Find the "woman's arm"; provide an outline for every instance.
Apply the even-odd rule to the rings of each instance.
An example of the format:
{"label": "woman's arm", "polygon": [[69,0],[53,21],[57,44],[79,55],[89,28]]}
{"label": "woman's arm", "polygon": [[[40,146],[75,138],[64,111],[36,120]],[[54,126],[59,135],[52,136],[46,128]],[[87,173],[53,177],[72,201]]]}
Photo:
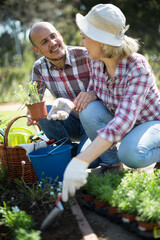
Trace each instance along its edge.
{"label": "woman's arm", "polygon": [[85,151],[76,156],[77,158],[86,162],[89,164],[92,162],[103,153],[109,149],[112,145],[113,143],[108,141],[103,138],[99,136],[97,136],[93,142],[89,145]]}

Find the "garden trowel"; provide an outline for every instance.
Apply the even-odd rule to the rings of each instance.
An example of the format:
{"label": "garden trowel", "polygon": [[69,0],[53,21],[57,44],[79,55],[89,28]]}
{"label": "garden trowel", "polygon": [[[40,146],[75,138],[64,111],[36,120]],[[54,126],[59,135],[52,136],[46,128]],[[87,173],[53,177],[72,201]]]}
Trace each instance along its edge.
{"label": "garden trowel", "polygon": [[54,221],[57,217],[61,215],[64,209],[62,203],[61,204],[62,193],[58,198],[55,204],[55,207],[53,209],[43,221],[41,225],[40,229],[42,232],[46,230]]}

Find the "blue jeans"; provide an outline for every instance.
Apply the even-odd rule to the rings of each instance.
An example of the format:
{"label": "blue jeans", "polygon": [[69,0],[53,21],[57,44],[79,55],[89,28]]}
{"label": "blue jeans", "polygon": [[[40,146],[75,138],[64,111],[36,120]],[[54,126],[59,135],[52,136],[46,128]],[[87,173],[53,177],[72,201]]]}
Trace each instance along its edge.
{"label": "blue jeans", "polygon": [[[66,143],[74,146],[75,145],[71,142],[74,141],[80,141],[78,148],[77,153],[79,153],[84,144],[88,138],[85,132],[79,119],[74,116],[71,113],[68,118],[69,119],[63,120],[47,120],[47,118],[44,119],[39,121],[39,125],[45,134],[49,139],[53,139],[53,137],[56,141],[67,137],[68,139]],[[47,111],[49,112],[52,106],[51,105],[47,105]]]}
{"label": "blue jeans", "polygon": [[[115,147],[105,152],[97,159],[92,164],[98,164],[101,162],[105,163],[109,165],[119,162],[119,161],[123,163],[127,166],[133,168],[140,168],[145,167],[157,162],[160,162],[160,121],[149,121],[151,122],[146,122],[139,125],[132,129],[122,140],[119,149]],[[97,134],[97,130],[105,127],[114,117],[103,104],[101,101],[94,101],[89,103],[87,107],[79,114],[81,122],[87,135],[92,141],[96,138]]]}

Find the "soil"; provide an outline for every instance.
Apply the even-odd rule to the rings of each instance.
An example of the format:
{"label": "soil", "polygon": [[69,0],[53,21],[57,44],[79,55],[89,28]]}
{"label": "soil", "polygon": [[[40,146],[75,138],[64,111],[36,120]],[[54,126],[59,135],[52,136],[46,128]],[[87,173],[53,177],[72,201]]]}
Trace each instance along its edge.
{"label": "soil", "polygon": [[[3,181],[0,177],[0,206],[3,206],[3,201],[5,201],[8,207],[18,206],[20,210],[23,210],[32,217],[35,223],[34,229],[39,230],[44,218],[48,215],[55,205],[52,203],[45,203],[41,200],[37,200],[33,205],[33,202],[26,191],[22,191],[22,188],[17,187],[17,184],[9,181],[5,179]],[[135,234],[128,231],[119,225],[102,216],[87,208],[83,205],[81,200],[82,196],[81,192],[79,191],[76,198],[82,210],[84,215],[88,221],[93,231],[97,236],[98,240],[141,240],[142,238]],[[69,203],[63,203],[64,209],[62,215],[55,220],[41,235],[41,240],[80,240],[84,239],[77,222],[76,218],[73,214],[70,207]],[[0,240],[12,240],[13,236],[11,230],[4,225],[5,224],[0,223]]]}
{"label": "soil", "polygon": [[[25,210],[28,215],[32,216],[33,219],[35,223],[35,225],[34,229],[39,230],[42,223],[44,219],[50,212],[54,207],[54,203],[52,204],[46,204],[41,202],[43,201],[38,201],[33,205],[31,198],[26,196],[26,192],[23,194],[14,182],[9,182],[6,180],[2,182],[0,182],[0,206],[3,206],[3,201],[5,201],[7,205],[7,206],[11,207],[16,205],[18,206],[20,210]],[[55,220],[53,224],[49,227],[42,233],[41,234],[41,239],[44,240],[81,240],[82,238],[82,234],[80,230],[77,222],[74,215],[73,215],[68,203],[62,205],[64,205],[64,210],[61,216],[56,219]],[[0,223],[0,240],[12,240],[13,238],[12,233],[4,224]],[[14,198],[14,202],[10,200]]]}
{"label": "soil", "polygon": [[[46,204],[43,202],[37,200],[34,205],[33,202],[27,194],[20,190],[16,183],[5,180],[4,182],[0,181],[0,206],[3,206],[3,200],[10,207],[17,205],[19,209],[27,212],[33,219],[35,223],[34,229],[39,230],[44,218],[48,215],[55,205],[54,203]],[[76,196],[78,202],[82,210],[84,215],[88,221],[93,231],[97,236],[98,240],[142,240],[142,238],[136,234],[126,230],[121,226],[117,224],[87,208],[83,205],[81,200],[82,195],[80,191]],[[62,215],[55,220],[50,227],[47,228],[41,235],[41,240],[82,240],[84,239],[77,222],[76,218],[73,214],[69,205],[69,203],[63,203],[64,209]],[[0,240],[12,240],[13,236],[11,230],[4,225],[5,224],[0,223]]]}

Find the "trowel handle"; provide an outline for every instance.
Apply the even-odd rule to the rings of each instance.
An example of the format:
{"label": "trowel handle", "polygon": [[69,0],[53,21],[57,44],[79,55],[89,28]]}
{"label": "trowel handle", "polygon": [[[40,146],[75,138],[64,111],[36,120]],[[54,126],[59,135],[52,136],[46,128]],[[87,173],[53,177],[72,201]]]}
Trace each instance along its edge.
{"label": "trowel handle", "polygon": [[55,142],[55,139],[50,139],[52,140],[46,141],[47,145],[49,145]]}
{"label": "trowel handle", "polygon": [[59,202],[60,202],[62,197],[62,193],[61,193],[57,200],[55,204],[57,206]]}

